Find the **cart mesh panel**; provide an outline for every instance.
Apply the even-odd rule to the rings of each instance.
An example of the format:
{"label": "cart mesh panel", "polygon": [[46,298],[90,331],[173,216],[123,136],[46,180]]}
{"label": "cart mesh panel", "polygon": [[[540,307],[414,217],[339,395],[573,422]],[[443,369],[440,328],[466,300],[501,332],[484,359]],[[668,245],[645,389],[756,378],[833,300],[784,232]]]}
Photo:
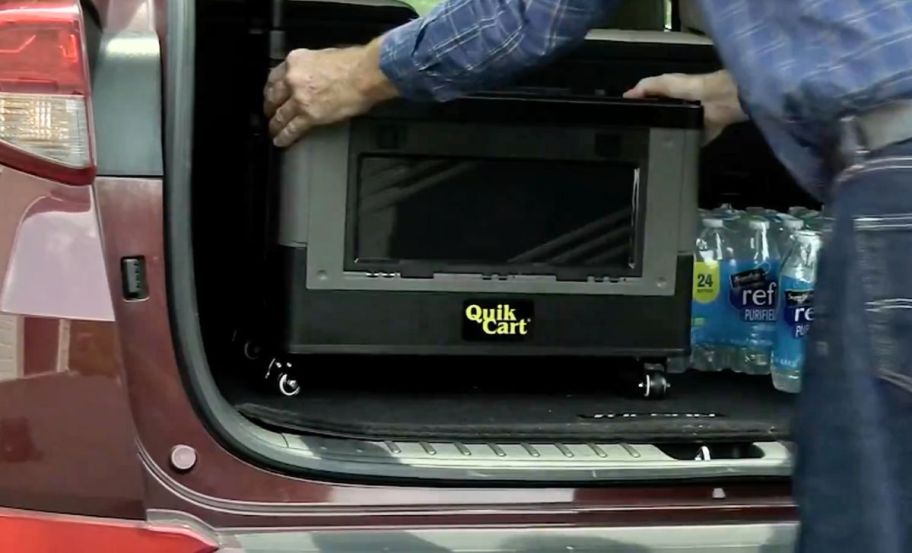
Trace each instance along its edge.
{"label": "cart mesh panel", "polygon": [[630,268],[635,264],[635,208],[639,172],[635,167],[619,164],[588,162],[544,162],[533,160],[364,156],[360,159],[354,196],[349,206],[349,217],[355,217],[348,243],[348,261],[360,265],[421,261],[449,272],[459,272],[461,267],[496,266],[517,273],[549,273],[549,268],[588,267],[605,269]]}

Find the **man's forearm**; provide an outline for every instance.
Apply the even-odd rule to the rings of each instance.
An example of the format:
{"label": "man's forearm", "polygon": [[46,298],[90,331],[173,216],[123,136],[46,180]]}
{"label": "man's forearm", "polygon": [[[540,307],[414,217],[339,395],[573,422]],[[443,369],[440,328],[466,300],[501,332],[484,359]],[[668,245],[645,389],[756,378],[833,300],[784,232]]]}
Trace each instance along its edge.
{"label": "man's forearm", "polygon": [[529,68],[543,64],[582,41],[589,29],[617,4],[617,0],[444,0],[425,16],[391,31],[382,37],[380,45],[380,67],[401,95],[411,99],[424,100],[447,100],[507,82]]}
{"label": "man's forearm", "polygon": [[273,69],[264,88],[264,113],[270,118],[269,129],[277,146],[288,146],[315,127],[336,123],[366,112],[380,102],[398,96],[414,99],[447,100],[508,81],[525,69],[542,64],[584,39],[587,32],[617,0],[444,0],[431,13],[398,28],[364,46],[321,50],[298,49],[290,52],[283,63]]}
{"label": "man's forearm", "polygon": [[360,61],[354,67],[352,73],[352,81],[355,88],[373,104],[394,98],[399,95],[395,86],[381,69],[380,60],[381,38],[376,38],[364,47],[360,57]]}

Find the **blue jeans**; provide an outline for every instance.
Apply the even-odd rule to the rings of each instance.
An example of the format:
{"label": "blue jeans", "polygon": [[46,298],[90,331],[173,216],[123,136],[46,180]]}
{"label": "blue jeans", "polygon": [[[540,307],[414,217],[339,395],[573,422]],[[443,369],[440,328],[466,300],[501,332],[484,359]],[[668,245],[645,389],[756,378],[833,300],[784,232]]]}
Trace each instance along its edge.
{"label": "blue jeans", "polygon": [[807,345],[807,364],[799,403],[798,450],[795,485],[802,523],[799,553],[912,553],[912,141],[870,154],[842,174],[834,184],[829,208],[836,219],[835,228],[825,238],[818,273],[814,324]]}

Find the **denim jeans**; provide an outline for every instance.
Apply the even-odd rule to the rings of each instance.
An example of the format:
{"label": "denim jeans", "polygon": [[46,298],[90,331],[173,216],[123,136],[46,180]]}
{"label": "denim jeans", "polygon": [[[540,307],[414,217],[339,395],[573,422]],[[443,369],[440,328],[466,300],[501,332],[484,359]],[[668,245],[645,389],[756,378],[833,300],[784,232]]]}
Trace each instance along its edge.
{"label": "denim jeans", "polygon": [[797,431],[798,450],[795,483],[802,525],[798,549],[800,553],[912,553],[912,141],[861,158],[834,182],[828,208],[836,219],[834,229],[825,236],[818,273],[814,324],[807,343],[807,361],[799,404]]}

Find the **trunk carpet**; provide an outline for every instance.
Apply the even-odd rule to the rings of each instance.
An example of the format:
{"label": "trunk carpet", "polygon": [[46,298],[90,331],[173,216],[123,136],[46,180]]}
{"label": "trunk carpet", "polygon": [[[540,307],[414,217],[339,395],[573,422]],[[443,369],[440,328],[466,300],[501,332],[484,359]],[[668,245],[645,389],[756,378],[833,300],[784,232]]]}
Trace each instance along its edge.
{"label": "trunk carpet", "polygon": [[456,391],[442,391],[412,386],[395,390],[381,387],[345,390],[330,386],[311,386],[292,398],[235,383],[223,386],[223,392],[242,414],[260,424],[277,429],[301,433],[379,440],[392,439],[414,440],[581,441],[613,442],[756,441],[788,438],[793,408],[793,397],[773,390],[769,377],[754,377],[725,372],[713,374],[690,372],[682,375],[671,375],[672,390],[666,398],[658,400],[634,399],[596,390],[569,392],[535,390],[509,391],[477,387]]}

